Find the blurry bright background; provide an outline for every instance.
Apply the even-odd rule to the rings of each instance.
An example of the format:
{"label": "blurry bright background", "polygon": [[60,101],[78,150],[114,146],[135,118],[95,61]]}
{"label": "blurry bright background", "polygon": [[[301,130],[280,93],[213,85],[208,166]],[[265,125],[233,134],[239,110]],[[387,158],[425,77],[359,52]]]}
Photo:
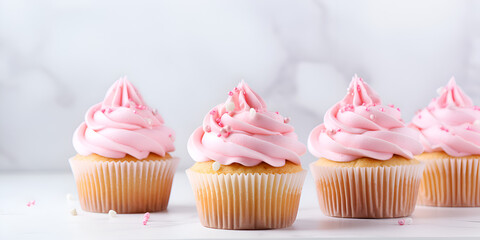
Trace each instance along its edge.
{"label": "blurry bright background", "polygon": [[[116,0],[102,1],[46,1],[0,0],[0,170],[65,170],[69,168],[67,159],[75,154],[71,141],[73,131],[83,121],[86,110],[92,105],[102,100],[107,89],[116,79],[124,75],[138,88],[149,105],[159,109],[166,122],[177,134],[175,155],[182,158],[180,171],[193,164],[186,150],[187,139],[211,107],[225,100],[227,92],[243,79],[264,98],[269,108],[291,118],[301,141],[305,143],[310,129],[323,121],[323,115],[328,108],[343,97],[352,75],[357,72],[379,93],[386,104],[393,103],[401,108],[406,121],[410,120],[416,110],[425,106],[436,93],[437,88],[446,84],[452,74],[476,104],[480,104],[480,1],[474,1],[276,1],[120,1]],[[308,153],[303,156],[304,163],[313,162],[314,158]]]}

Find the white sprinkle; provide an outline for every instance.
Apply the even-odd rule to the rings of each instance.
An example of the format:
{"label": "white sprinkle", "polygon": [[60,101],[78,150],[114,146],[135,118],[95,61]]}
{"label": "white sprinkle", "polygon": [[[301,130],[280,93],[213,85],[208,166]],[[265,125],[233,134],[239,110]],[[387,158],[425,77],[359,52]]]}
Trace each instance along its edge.
{"label": "white sprinkle", "polygon": [[204,131],[207,132],[211,132],[211,127],[209,125],[205,125],[204,127]]}
{"label": "white sprinkle", "polygon": [[350,87],[347,88],[347,93],[350,92],[351,88],[350,90]]}
{"label": "white sprinkle", "polygon": [[70,210],[70,214],[73,216],[77,216],[77,213],[76,208],[74,208]]}
{"label": "white sprinkle", "polygon": [[113,210],[109,210],[108,215],[111,217],[115,217],[117,214],[117,212]]}
{"label": "white sprinkle", "polygon": [[233,101],[228,101],[225,105],[226,110],[229,112],[230,112],[234,111],[235,107],[235,105]]}
{"label": "white sprinkle", "polygon": [[413,223],[413,219],[411,218],[405,218],[405,224],[408,225],[412,224]]}
{"label": "white sprinkle", "polygon": [[215,171],[218,171],[220,169],[221,165],[221,164],[215,161],[212,165],[212,169]]}
{"label": "white sprinkle", "polygon": [[152,111],[154,115],[157,115],[158,114],[158,110],[155,108],[156,109],[152,109],[154,110]]}
{"label": "white sprinkle", "polygon": [[474,121],[473,124],[474,126],[479,127],[480,127],[480,119],[479,121],[478,119]]}
{"label": "white sprinkle", "polygon": [[66,199],[69,201],[73,201],[73,195],[69,193],[66,195]]}
{"label": "white sprinkle", "polygon": [[327,132],[328,135],[331,135],[336,134],[336,130],[332,129],[328,129]]}
{"label": "white sprinkle", "polygon": [[255,118],[256,114],[256,110],[254,108],[250,108],[250,112],[249,110],[250,114],[250,116],[251,118]]}
{"label": "white sprinkle", "polygon": [[436,90],[437,94],[441,95],[442,94],[446,91],[444,87],[441,87]]}
{"label": "white sprinkle", "polygon": [[148,118],[146,120],[149,125],[152,125],[152,121],[153,123],[152,119]]}
{"label": "white sprinkle", "polygon": [[372,114],[369,116],[371,120],[374,120],[375,118],[376,117]]}

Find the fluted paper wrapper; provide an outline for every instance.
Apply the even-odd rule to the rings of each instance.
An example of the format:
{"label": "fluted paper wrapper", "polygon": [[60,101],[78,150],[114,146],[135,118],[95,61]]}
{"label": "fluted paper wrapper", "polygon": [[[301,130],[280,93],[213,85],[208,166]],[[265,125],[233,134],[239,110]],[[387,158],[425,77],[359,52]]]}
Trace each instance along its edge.
{"label": "fluted paper wrapper", "polygon": [[293,224],[296,218],[302,189],[307,172],[306,170],[297,173],[277,174],[212,174],[200,173],[189,170],[186,171],[195,196],[198,214],[202,225],[212,228],[225,229],[274,229],[287,227]]}
{"label": "fluted paper wrapper", "polygon": [[434,159],[425,160],[426,165],[419,191],[419,199],[418,203],[422,205],[448,207],[480,207],[480,160],[476,158],[471,158],[466,157],[462,158],[456,158]]}
{"label": "fluted paper wrapper", "polygon": [[180,158],[174,158],[163,160],[127,161],[84,161],[71,158],[69,160],[76,182],[79,197],[79,201],[82,209],[89,212],[106,213],[110,210],[114,210],[118,213],[132,213],[153,212],[165,210],[168,204],[174,174]]}
{"label": "fluted paper wrapper", "polygon": [[315,181],[320,207],[323,213],[328,216],[348,218],[392,218],[409,216],[414,211],[423,170],[425,164],[407,165],[380,167],[342,167],[320,166],[311,163],[310,167]]}

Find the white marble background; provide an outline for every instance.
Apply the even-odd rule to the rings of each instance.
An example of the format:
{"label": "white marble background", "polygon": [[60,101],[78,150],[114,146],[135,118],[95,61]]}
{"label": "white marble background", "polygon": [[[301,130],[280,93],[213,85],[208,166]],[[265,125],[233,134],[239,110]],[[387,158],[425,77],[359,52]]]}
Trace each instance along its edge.
{"label": "white marble background", "polygon": [[[182,158],[181,170],[193,164],[186,151],[186,142],[190,133],[200,124],[203,117],[211,107],[225,100],[227,92],[243,78],[264,97],[271,110],[277,110],[291,118],[301,141],[306,143],[308,131],[321,122],[327,108],[342,98],[352,75],[357,72],[382,96],[385,103],[393,103],[401,108],[405,119],[409,120],[416,110],[426,105],[435,94],[436,88],[445,84],[452,74],[457,77],[457,81],[476,102],[480,105],[480,2],[476,1],[260,1],[79,1],[52,0],[48,1],[0,0],[0,170],[68,170],[67,159],[75,153],[71,143],[72,132],[81,122],[88,107],[102,100],[106,90],[119,77],[126,74],[142,93],[149,105],[158,108],[168,124],[177,131],[176,155]],[[307,153],[303,159],[306,164],[315,159]]]}

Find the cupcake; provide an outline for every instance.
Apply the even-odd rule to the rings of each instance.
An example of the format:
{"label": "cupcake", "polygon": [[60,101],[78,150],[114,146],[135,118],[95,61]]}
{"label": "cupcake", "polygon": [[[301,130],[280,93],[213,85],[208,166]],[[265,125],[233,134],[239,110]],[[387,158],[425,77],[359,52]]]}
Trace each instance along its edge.
{"label": "cupcake", "polygon": [[197,128],[190,137],[188,143],[188,152],[196,163],[186,171],[194,193],[199,217],[202,224],[207,227],[222,229],[268,229],[283,228],[292,225],[296,218],[302,188],[307,171],[301,168],[300,156],[306,152],[306,147],[298,141],[293,127],[288,124],[289,120],[278,113],[268,111],[263,99],[243,81],[231,91],[225,103],[216,106],[205,116],[202,127]]}
{"label": "cupcake", "polygon": [[103,101],[91,107],[86,113],[85,120],[76,130],[73,137],[73,144],[78,154],[69,160],[77,186],[80,204],[83,210],[90,212],[107,213],[110,209],[120,213],[133,213],[163,211],[167,208],[174,173],[180,159],[171,156],[170,152],[174,151],[174,132],[169,128],[165,126],[162,117],[153,109],[148,107],[135,87],[125,78],[121,78],[109,89]]}
{"label": "cupcake", "polygon": [[427,108],[420,110],[414,117],[410,125],[421,133],[420,137],[426,152],[416,157],[427,164],[420,187],[419,196],[419,203],[423,205],[449,207],[480,207],[480,107],[473,105],[472,100],[459,88],[452,77],[447,86],[438,90],[439,96],[431,101]]}
{"label": "cupcake", "polygon": [[424,166],[420,161],[414,159],[414,155],[421,153],[423,149],[417,132],[407,127],[402,119],[400,110],[392,105],[386,106],[382,104],[380,98],[362,79],[355,76],[350,84],[346,97],[327,111],[324,117],[324,123],[314,128],[309,135],[308,144],[309,151],[319,159],[310,166],[316,185],[320,207],[323,213],[328,216],[350,218],[391,218],[408,216],[414,211],[419,186]]}

